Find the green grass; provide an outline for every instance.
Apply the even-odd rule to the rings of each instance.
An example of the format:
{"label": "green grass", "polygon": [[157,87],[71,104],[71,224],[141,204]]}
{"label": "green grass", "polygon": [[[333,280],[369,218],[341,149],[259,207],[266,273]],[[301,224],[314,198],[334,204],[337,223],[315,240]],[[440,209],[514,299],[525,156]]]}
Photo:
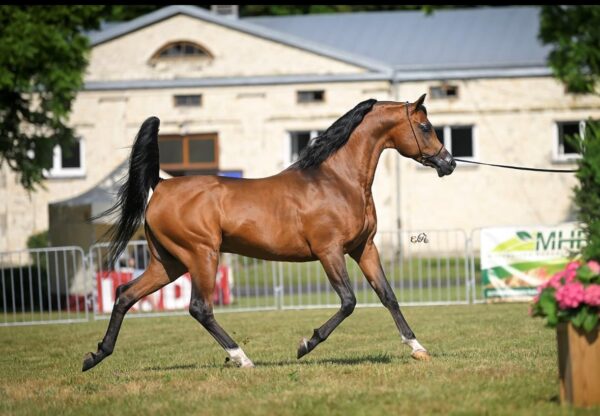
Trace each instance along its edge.
{"label": "green grass", "polygon": [[299,362],[295,358],[297,342],[332,315],[333,309],[218,314],[217,318],[258,366],[254,369],[240,369],[223,366],[225,353],[208,333],[189,316],[125,320],[114,354],[88,373],[81,373],[82,355],[94,348],[106,329],[107,321],[60,325],[0,328],[0,414],[133,415],[159,414],[248,415],[283,415],[472,414],[509,415],[598,414],[599,409],[570,411],[558,403],[557,355],[554,330],[544,328],[541,320],[528,317],[526,304],[484,305],[404,308],[404,313],[422,344],[428,348],[433,358],[428,364],[411,360],[409,348],[401,344],[392,319],[384,308],[359,308],[319,347]]}

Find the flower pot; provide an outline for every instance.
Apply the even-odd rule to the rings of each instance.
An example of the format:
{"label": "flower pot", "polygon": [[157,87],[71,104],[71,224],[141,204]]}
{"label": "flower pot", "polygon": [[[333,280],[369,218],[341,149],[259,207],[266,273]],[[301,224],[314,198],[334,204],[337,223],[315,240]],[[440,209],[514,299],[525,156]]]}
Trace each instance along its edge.
{"label": "flower pot", "polygon": [[599,325],[590,333],[586,333],[582,330],[575,327],[570,323],[560,323],[557,327],[558,358],[560,385],[560,395],[561,403],[568,403],[578,407],[585,407],[600,405],[600,346]]}

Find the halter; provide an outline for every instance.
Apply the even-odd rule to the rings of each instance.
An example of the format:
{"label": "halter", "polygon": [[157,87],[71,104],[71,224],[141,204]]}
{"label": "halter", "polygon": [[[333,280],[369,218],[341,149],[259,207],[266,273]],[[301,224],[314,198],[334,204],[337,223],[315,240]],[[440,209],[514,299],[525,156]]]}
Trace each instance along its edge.
{"label": "halter", "polygon": [[432,158],[437,157],[440,153],[441,151],[444,147],[443,143],[438,151],[433,155],[425,155],[422,151],[420,147],[419,142],[418,140],[410,119],[408,107],[410,102],[406,101],[405,105],[407,116],[408,121],[410,126],[420,154],[420,163],[424,165],[425,167],[425,162]]}

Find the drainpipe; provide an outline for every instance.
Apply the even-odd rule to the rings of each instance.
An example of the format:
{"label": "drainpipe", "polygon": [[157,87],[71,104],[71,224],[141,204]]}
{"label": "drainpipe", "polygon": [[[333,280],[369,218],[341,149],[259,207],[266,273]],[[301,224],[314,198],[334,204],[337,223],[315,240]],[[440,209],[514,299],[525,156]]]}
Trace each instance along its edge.
{"label": "drainpipe", "polygon": [[[401,189],[400,184],[401,174],[400,169],[401,159],[400,155],[397,155],[396,160],[396,170],[395,174],[396,192],[396,226],[399,230],[401,227]],[[392,75],[392,92],[394,101],[399,101],[398,84],[397,71],[393,70]]]}

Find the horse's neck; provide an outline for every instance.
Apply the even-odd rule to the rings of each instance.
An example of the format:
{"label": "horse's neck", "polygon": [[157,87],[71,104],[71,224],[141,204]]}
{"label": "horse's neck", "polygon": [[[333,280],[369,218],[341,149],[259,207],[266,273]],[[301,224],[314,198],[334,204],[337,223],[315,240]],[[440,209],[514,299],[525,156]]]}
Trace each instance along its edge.
{"label": "horse's neck", "polygon": [[382,151],[387,147],[389,147],[382,137],[378,137],[371,135],[368,129],[358,126],[352,134],[346,144],[324,162],[326,164],[341,177],[346,181],[360,187],[366,194],[370,195],[373,181],[378,162]]}

